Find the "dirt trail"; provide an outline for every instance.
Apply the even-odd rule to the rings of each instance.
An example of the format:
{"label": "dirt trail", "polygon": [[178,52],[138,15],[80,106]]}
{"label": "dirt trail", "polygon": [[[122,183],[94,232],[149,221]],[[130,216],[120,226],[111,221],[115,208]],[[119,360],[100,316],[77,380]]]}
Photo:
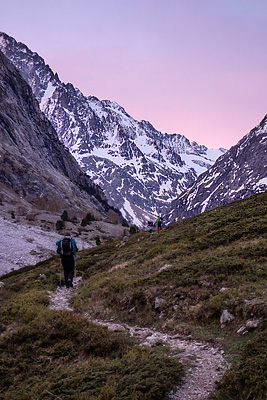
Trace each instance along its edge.
{"label": "dirt trail", "polygon": [[[172,356],[179,357],[180,361],[188,367],[188,372],[184,381],[183,385],[174,392],[170,393],[169,400],[207,400],[214,387],[215,382],[222,376],[226,369],[227,364],[224,358],[223,351],[207,343],[196,341],[189,337],[184,339],[179,335],[170,335],[151,329],[134,326],[130,326],[125,323],[116,323],[108,321],[104,321],[93,319],[87,314],[84,315],[92,322],[99,325],[106,326],[109,330],[118,331],[128,331],[131,336],[135,337],[140,345],[152,346],[160,342],[169,346],[172,351]],[[67,289],[64,287],[55,289],[50,295],[50,309],[63,309],[73,311],[68,302],[73,293],[73,289]],[[77,278],[73,285],[76,286],[81,278]]]}

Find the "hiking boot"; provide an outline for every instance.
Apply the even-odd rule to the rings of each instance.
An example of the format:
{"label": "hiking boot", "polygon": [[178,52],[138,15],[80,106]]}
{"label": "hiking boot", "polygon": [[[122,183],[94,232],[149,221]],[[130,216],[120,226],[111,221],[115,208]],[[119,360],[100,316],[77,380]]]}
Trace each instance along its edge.
{"label": "hiking boot", "polygon": [[68,280],[67,283],[67,288],[71,288],[69,287],[73,288],[73,284],[71,280]]}

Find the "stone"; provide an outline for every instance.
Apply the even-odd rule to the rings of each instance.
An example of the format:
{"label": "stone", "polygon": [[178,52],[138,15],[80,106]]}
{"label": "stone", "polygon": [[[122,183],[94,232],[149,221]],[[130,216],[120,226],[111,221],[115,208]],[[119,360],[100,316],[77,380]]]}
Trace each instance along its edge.
{"label": "stone", "polygon": [[44,274],[40,274],[40,278],[43,279],[47,279],[47,276]]}
{"label": "stone", "polygon": [[166,264],[157,271],[160,272],[169,268],[173,265],[170,264]]}
{"label": "stone", "polygon": [[0,282],[0,288],[3,288],[5,286],[4,282]]}
{"label": "stone", "polygon": [[232,321],[235,317],[231,314],[225,309],[225,311],[224,309],[221,315],[220,320],[221,325],[223,325],[227,323]]}
{"label": "stone", "polygon": [[162,311],[159,316],[159,319],[164,319],[165,315],[166,314]]}
{"label": "stone", "polygon": [[240,327],[237,331],[238,334],[245,334],[243,333],[248,332],[246,330],[246,326],[244,325]]}
{"label": "stone", "polygon": [[246,327],[249,331],[250,330],[254,329],[258,327],[260,323],[260,320],[248,320],[246,323]]}
{"label": "stone", "polygon": [[242,334],[243,335],[247,333],[249,333],[247,332],[253,329],[256,329],[259,325],[260,324],[260,320],[248,320],[247,322],[246,320],[246,325],[241,326],[237,331],[238,334]]}
{"label": "stone", "polygon": [[159,309],[164,305],[166,301],[164,299],[156,297],[155,302],[155,309]]}

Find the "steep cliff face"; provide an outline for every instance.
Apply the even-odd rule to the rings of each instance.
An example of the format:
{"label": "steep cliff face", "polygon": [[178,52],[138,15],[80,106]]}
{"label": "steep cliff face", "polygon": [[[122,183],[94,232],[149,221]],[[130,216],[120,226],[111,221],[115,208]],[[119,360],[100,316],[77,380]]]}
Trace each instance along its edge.
{"label": "steep cliff face", "polygon": [[40,110],[38,103],[34,97],[31,89],[15,68],[0,51],[0,100],[1,104],[0,113],[0,178],[1,188],[6,188],[30,203],[45,209],[60,210],[67,207],[77,210],[87,210],[91,207],[103,214],[109,207],[103,193],[81,169],[74,158],[59,140],[57,134],[51,124]]}
{"label": "steep cliff face", "polygon": [[33,53],[27,46],[2,33],[0,37],[0,48],[16,67],[30,85],[41,109],[54,126],[60,139],[75,157],[83,169],[104,191],[110,203],[120,209],[126,219],[139,225],[146,219],[160,211],[164,213],[175,198],[195,181],[200,173],[206,171],[225,150],[211,150],[204,146],[200,146],[195,142],[191,144],[187,138],[178,134],[167,135],[158,131],[147,121],[138,122],[133,118],[117,103],[107,100],[101,101],[93,96],[86,97],[76,88],[71,84],[64,84],[37,53]]}
{"label": "steep cliff face", "polygon": [[198,178],[191,188],[178,197],[172,204],[168,218],[170,222],[182,218],[186,218],[198,214],[234,200],[246,198],[254,194],[267,191],[267,115],[261,122],[257,127],[256,127],[226,153],[218,159],[212,167]]}

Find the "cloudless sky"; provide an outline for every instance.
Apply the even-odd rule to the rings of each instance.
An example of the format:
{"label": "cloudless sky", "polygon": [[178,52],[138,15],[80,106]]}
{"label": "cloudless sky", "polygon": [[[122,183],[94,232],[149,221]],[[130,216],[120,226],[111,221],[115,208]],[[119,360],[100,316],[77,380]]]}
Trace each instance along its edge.
{"label": "cloudless sky", "polygon": [[189,140],[215,148],[222,147],[228,148],[235,144],[267,115],[267,50],[267,0],[47,0],[42,2],[34,0],[0,0],[0,30],[13,37],[38,53],[59,77],[64,82],[71,82],[85,94],[115,101],[125,108],[128,113],[137,120],[148,120],[161,132],[184,134]]}

